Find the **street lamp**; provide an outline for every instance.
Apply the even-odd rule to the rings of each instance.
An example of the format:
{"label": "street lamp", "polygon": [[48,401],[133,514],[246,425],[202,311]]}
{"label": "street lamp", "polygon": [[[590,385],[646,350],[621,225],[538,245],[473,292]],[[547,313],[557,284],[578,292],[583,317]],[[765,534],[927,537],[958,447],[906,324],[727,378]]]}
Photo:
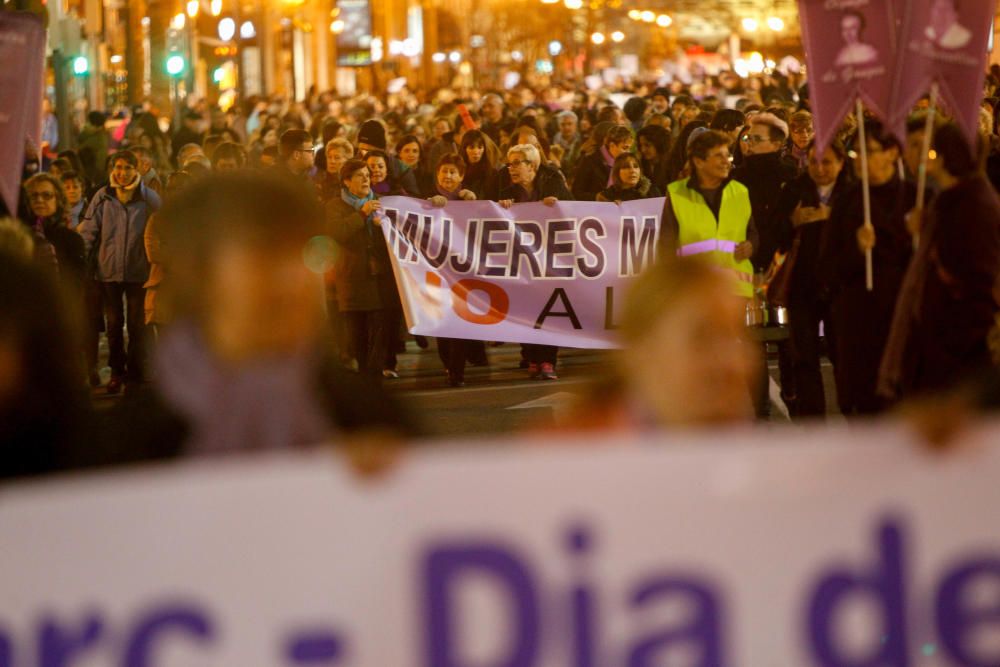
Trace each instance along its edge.
{"label": "street lamp", "polygon": [[583,0],[564,0],[564,3],[567,8],[571,10],[580,10],[583,6]]}
{"label": "street lamp", "polygon": [[618,43],[622,42],[625,38],[625,34],[620,31],[616,31],[611,34],[612,41]]}
{"label": "street lamp", "polygon": [[642,12],[640,16],[641,20],[648,23],[653,23],[656,19],[656,14],[650,10],[646,10]]}
{"label": "street lamp", "polygon": [[249,40],[254,38],[256,34],[255,28],[252,22],[248,20],[243,23],[240,28],[240,37],[245,40]]}
{"label": "street lamp", "polygon": [[668,15],[662,14],[657,16],[656,21],[657,25],[664,28],[669,27],[672,23],[672,18]]}
{"label": "street lamp", "polygon": [[773,16],[767,19],[767,24],[770,29],[775,32],[779,32],[783,30],[785,26],[784,21],[778,17]]}
{"label": "street lamp", "polygon": [[606,39],[604,34],[599,32],[594,32],[591,36],[591,41],[596,45],[600,45],[604,43]]}
{"label": "street lamp", "polygon": [[219,21],[218,28],[218,33],[219,39],[226,43],[232,40],[236,32],[236,25],[235,20],[229,17],[225,17]]}
{"label": "street lamp", "polygon": [[193,19],[197,17],[200,7],[199,0],[189,0],[186,5],[187,16]]}
{"label": "street lamp", "polygon": [[747,17],[742,19],[742,25],[743,29],[747,32],[753,32],[757,31],[758,27],[758,23],[755,19]]}

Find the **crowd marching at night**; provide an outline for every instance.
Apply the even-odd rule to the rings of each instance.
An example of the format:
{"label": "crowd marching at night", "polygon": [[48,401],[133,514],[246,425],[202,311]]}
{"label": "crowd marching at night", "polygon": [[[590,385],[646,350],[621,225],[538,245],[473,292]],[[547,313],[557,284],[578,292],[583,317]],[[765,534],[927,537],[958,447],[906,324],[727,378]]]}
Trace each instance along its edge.
{"label": "crowd marching at night", "polygon": [[[370,433],[405,438],[421,434],[420,416],[407,409],[405,392],[393,391],[402,350],[436,347],[443,370],[439,386],[464,387],[466,365],[488,365],[493,342],[410,336],[381,225],[380,198],[402,194],[441,208],[456,200],[489,200],[509,209],[525,202],[664,200],[657,242],[658,261],[637,278],[621,316],[622,349],[609,354],[609,370],[574,407],[577,428],[630,430],[765,421],[770,410],[763,313],[779,317],[783,335],[769,346],[777,362],[781,398],[793,420],[826,418],[831,399],[822,360],[832,361],[836,404],[847,418],[878,415],[936,397],[975,413],[1000,397],[995,370],[1000,302],[1000,65],[986,76],[978,144],[972,151],[945,107],[933,117],[930,151],[924,156],[928,98],[913,108],[903,143],[877,119],[848,116],[824,152],[815,145],[808,82],[798,73],[707,77],[689,85],[635,82],[594,90],[568,82],[498,91],[456,89],[347,98],[313,91],[300,103],[277,97],[247,99],[225,110],[193,100],[173,124],[150,106],[88,112],[72,150],[61,150],[53,114],[44,117],[43,145],[27,149],[19,208],[0,219],[0,477],[225,451],[275,449]],[[524,378],[557,383],[568,376],[554,345],[521,345]],[[859,129],[865,138],[872,225],[864,226]],[[925,157],[928,192],[918,202],[916,179]],[[866,251],[872,254],[873,289],[866,288]]]}

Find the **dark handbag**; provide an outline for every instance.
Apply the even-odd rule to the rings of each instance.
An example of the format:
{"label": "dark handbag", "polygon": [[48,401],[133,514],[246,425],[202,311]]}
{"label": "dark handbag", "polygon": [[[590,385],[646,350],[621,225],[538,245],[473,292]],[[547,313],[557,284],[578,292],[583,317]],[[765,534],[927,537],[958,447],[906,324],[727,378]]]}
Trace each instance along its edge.
{"label": "dark handbag", "polygon": [[792,276],[799,252],[801,241],[801,235],[797,232],[794,237],[791,249],[784,255],[776,254],[768,273],[772,277],[767,283],[766,295],[769,307],[788,307],[790,298]]}

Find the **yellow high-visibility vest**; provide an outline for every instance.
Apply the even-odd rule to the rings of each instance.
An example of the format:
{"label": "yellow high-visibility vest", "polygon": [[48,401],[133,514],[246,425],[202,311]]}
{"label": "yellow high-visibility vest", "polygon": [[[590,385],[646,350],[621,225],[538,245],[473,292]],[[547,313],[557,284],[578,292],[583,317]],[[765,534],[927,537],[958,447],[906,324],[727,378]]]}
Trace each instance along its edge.
{"label": "yellow high-visibility vest", "polygon": [[689,186],[689,178],[670,183],[668,190],[673,211],[678,222],[679,231],[677,255],[681,256],[702,255],[712,263],[724,269],[731,271],[737,280],[737,294],[747,298],[753,298],[753,267],[749,259],[736,261],[733,255],[737,245],[747,240],[747,229],[751,216],[751,206],[747,187],[735,181],[729,181],[723,189],[718,222],[714,216],[703,196]]}

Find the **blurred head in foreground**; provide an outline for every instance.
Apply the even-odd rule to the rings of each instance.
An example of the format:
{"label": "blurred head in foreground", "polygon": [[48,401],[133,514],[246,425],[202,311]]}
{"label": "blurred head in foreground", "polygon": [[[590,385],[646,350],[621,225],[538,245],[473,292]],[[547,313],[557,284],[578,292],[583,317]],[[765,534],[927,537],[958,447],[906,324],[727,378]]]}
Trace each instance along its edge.
{"label": "blurred head in foreground", "polygon": [[296,186],[266,175],[243,172],[212,175],[188,185],[167,202],[159,213],[164,253],[169,257],[171,276],[164,284],[164,294],[177,318],[195,325],[216,357],[232,365],[256,358],[293,354],[315,341],[324,321],[322,275],[309,267],[303,257],[310,241],[320,233],[319,221],[323,218],[313,198]]}
{"label": "blurred head in foreground", "polygon": [[712,425],[751,419],[753,415],[749,391],[755,372],[757,351],[746,339],[745,300],[733,295],[731,275],[694,258],[669,259],[655,264],[638,277],[627,298],[621,328],[624,348],[621,352],[621,370],[624,375],[624,397],[630,410],[661,427]]}
{"label": "blurred head in foreground", "polygon": [[0,220],[0,398],[0,478],[41,473],[58,468],[65,463],[63,456],[74,449],[74,444],[85,441],[88,410],[87,397],[81,382],[80,351],[77,344],[81,337],[73,328],[68,308],[51,274],[32,261],[30,237],[16,232],[7,222]]}

